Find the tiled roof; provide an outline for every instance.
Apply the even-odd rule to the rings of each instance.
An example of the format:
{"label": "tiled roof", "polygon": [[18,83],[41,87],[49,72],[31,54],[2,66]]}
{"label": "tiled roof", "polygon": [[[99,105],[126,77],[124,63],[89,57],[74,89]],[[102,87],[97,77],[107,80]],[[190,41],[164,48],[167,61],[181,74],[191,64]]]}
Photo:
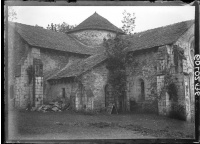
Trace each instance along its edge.
{"label": "tiled roof", "polygon": [[87,71],[91,69],[98,64],[104,61],[105,59],[106,61],[107,56],[103,53],[99,54],[93,55],[89,57],[84,60],[80,61],[77,61],[68,66],[65,67],[65,68],[61,70],[51,77],[48,78],[48,80],[53,79],[59,79],[63,78],[70,77],[78,76]]}
{"label": "tiled roof", "polygon": [[48,79],[53,75],[61,70],[64,66],[60,68],[56,68],[43,74],[44,78],[44,80],[47,80]]}
{"label": "tiled roof", "polygon": [[95,12],[95,13],[82,22],[72,30],[70,31],[69,32],[69,33],[81,30],[91,29],[100,30],[105,30],[121,33],[123,33],[123,31],[111,23],[106,19]]}
{"label": "tiled roof", "polygon": [[45,29],[40,27],[33,26],[17,23],[9,22],[9,24],[13,26],[16,30],[22,37],[25,41],[26,41],[32,46],[44,48],[47,48],[56,50],[69,52],[83,54],[87,54],[92,55],[90,54],[95,54],[98,48],[90,48],[76,41],[68,35],[63,33],[57,32],[50,30]]}
{"label": "tiled roof", "polygon": [[193,19],[188,21],[184,21],[184,22],[177,23],[163,27],[161,27],[149,30],[143,32],[137,33],[130,37],[131,36],[125,36],[123,37],[131,41],[131,46],[126,50],[128,51],[132,51],[139,50],[143,49],[150,48],[163,45],[170,44],[178,40],[179,37],[191,27],[194,23]]}

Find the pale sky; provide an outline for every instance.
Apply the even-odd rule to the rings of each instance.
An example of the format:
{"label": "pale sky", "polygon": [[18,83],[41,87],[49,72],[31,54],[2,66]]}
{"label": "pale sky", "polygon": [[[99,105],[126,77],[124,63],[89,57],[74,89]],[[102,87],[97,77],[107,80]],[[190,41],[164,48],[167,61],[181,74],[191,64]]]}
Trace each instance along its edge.
{"label": "pale sky", "polygon": [[47,27],[47,25],[52,23],[56,24],[60,23],[65,22],[71,25],[77,25],[90,16],[96,11],[97,13],[105,18],[115,25],[120,28],[122,27],[123,11],[125,10],[130,13],[135,13],[136,19],[135,24],[136,26],[134,32],[138,32],[154,28],[171,24],[182,21],[194,19],[194,15],[195,9],[193,6],[153,6],[149,7],[141,6],[12,6],[17,13],[17,20],[14,20],[17,22],[30,25],[36,25],[36,24],[45,28]]}

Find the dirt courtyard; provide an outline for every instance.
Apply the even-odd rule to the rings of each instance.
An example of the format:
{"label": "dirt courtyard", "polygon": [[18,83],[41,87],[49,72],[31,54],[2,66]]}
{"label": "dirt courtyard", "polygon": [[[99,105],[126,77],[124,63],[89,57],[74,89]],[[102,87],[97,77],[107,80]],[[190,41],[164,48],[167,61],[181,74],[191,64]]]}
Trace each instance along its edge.
{"label": "dirt courtyard", "polygon": [[8,139],[11,140],[63,140],[86,139],[142,139],[149,138],[147,139],[157,138],[170,138],[183,139],[181,138],[194,139],[194,123],[190,123],[183,121],[168,118],[152,114],[135,114],[131,113],[127,114],[114,114],[110,115],[106,114],[91,115],[87,114],[65,111],[66,112],[45,112],[47,113],[40,112],[24,111],[16,112],[18,111],[9,112],[8,123]]}

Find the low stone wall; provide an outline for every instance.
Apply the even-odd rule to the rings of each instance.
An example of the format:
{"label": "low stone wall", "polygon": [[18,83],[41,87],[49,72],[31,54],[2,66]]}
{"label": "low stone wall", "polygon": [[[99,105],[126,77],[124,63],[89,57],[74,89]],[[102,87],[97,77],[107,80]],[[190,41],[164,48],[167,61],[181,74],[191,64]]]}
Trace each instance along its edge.
{"label": "low stone wall", "polygon": [[102,63],[102,64],[94,68],[90,71],[89,71],[81,77],[81,81],[83,85],[83,100],[82,102],[83,104],[86,108],[86,110],[97,110],[97,111],[101,109],[105,109],[105,87],[107,83],[108,71],[106,67],[105,63]]}

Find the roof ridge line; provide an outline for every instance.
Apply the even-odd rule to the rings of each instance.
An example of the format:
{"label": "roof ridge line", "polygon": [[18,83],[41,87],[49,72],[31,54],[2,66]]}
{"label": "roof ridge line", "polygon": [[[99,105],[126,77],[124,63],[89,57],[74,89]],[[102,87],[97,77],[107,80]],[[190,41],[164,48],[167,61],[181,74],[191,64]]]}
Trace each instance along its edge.
{"label": "roof ridge line", "polygon": [[66,76],[62,74],[63,75],[59,76],[60,72],[61,74],[63,70],[61,70],[58,72],[56,73],[59,75],[53,75],[53,76],[48,78],[49,81],[51,78],[55,79],[59,79],[67,77],[77,77],[83,74],[89,70],[90,70],[95,66],[104,61],[107,57],[103,57],[103,61],[102,59],[96,63],[92,65],[88,68],[86,66],[86,68],[83,66],[88,65],[87,59],[88,60],[92,59],[90,58],[95,58],[95,56],[100,56],[104,53],[99,53],[101,54],[96,54],[92,55],[85,59],[78,61],[77,60],[74,64],[73,62],[69,67],[65,67],[64,70],[64,71],[69,68],[70,68],[70,66],[77,65],[76,68],[78,65],[80,69],[81,69],[79,73],[79,74],[74,75]]}
{"label": "roof ridge line", "polygon": [[[94,51],[98,48],[95,49],[92,49],[87,46],[82,44],[78,41],[73,38],[69,35],[64,33],[54,31],[42,28],[38,27],[40,28],[30,25],[29,25],[13,22],[9,22],[9,28],[14,30],[20,36],[22,40],[32,47],[45,48],[52,49],[54,50],[67,52],[79,54],[89,55],[93,55],[96,51]],[[52,36],[55,35],[61,38],[61,40],[56,39],[55,42],[61,44],[57,47],[58,46],[50,46],[49,44],[43,43],[41,45],[41,40],[39,44],[38,41],[30,39],[31,36],[32,38],[32,34],[28,33],[26,33],[27,30],[31,30],[31,31],[35,30],[42,33],[41,37],[43,38],[47,36],[47,33],[50,37],[50,40],[52,40]],[[67,48],[66,49],[66,45],[71,45],[75,47],[75,49]],[[73,44],[65,44],[68,43],[65,40],[69,41]],[[49,39],[45,39],[45,41],[49,42]]]}
{"label": "roof ridge line", "polygon": [[193,24],[190,25],[192,26],[189,26],[183,33],[182,31],[182,35],[181,33],[180,35],[173,43],[178,41],[179,38],[192,27]]}
{"label": "roof ridge line", "polygon": [[[40,28],[40,29],[54,33],[64,34],[62,35],[66,34],[62,32],[57,31],[59,32],[51,30],[45,28],[41,26],[35,26],[27,24],[15,22],[11,22],[11,21],[7,24],[12,23],[15,25],[22,25],[31,27],[36,28]],[[12,24],[11,25],[12,27]]]}
{"label": "roof ridge line", "polygon": [[102,16],[97,13],[94,13],[80,23],[73,29],[67,32],[70,33],[71,33],[83,30],[90,29],[97,29],[110,31],[115,32],[123,33],[123,31],[115,25],[109,21],[109,20]]}
{"label": "roof ridge line", "polygon": [[136,33],[131,36],[133,36],[137,34],[143,33],[149,31],[161,28],[163,28],[177,24],[179,24],[185,22],[194,21],[194,19],[190,19],[192,20],[189,20],[178,22],[171,24],[163,26],[158,27],[151,29],[146,30]]}
{"label": "roof ridge line", "polygon": [[73,64],[78,62],[83,60],[79,60],[75,62],[71,61],[73,62],[71,63],[68,62],[64,67],[59,70],[54,74],[49,77],[48,79],[52,79],[51,78],[56,76],[60,73],[65,69]]}

